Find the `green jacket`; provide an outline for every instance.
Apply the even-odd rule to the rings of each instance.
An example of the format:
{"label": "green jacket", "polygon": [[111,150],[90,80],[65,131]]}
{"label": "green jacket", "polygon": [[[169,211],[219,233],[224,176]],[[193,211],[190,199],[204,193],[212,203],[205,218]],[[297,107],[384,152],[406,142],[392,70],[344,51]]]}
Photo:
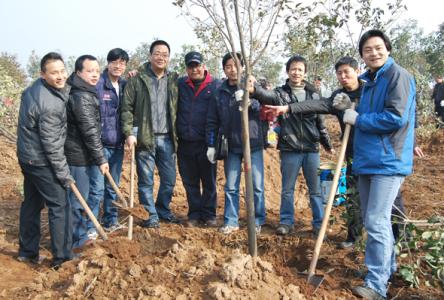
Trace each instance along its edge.
{"label": "green jacket", "polygon": [[[152,78],[148,75],[147,71],[150,66],[150,63],[145,63],[138,71],[138,75],[129,79],[125,88],[121,111],[121,124],[123,134],[127,137],[133,134],[133,127],[138,127],[137,136],[137,148],[147,150],[154,150],[154,136],[152,128],[151,105],[151,100]],[[168,81],[167,85],[168,91],[168,102],[170,117],[171,138],[174,142],[175,152],[177,149],[176,117],[178,96],[178,73],[167,73]]]}

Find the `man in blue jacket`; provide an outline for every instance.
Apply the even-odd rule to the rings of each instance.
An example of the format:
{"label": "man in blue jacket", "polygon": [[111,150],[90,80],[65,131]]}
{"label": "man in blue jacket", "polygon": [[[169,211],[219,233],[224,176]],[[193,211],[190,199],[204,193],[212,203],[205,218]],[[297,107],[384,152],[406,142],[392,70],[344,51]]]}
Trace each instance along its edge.
{"label": "man in blue jacket", "polygon": [[[207,142],[208,146],[207,155],[209,161],[215,163],[216,157],[216,139],[220,130],[227,137],[228,143],[228,154],[224,162],[224,168],[226,180],[225,191],[224,224],[220,229],[221,233],[228,234],[239,230],[239,188],[243,155],[242,137],[241,113],[239,109],[241,102],[236,100],[235,93],[238,90],[237,83],[238,76],[242,76],[243,69],[238,70],[234,57],[236,56],[243,68],[243,63],[241,53],[227,53],[222,60],[223,70],[227,78],[216,91],[216,98],[210,104],[207,121]],[[253,181],[256,232],[259,233],[262,225],[265,221],[265,210],[263,156],[264,142],[262,129],[263,127],[259,118],[260,106],[259,101],[252,99],[249,109],[249,133],[251,152],[251,169]]]}
{"label": "man in blue jacket", "polygon": [[[369,70],[360,77],[365,81],[361,94],[361,99],[356,111],[351,109],[346,109],[343,117],[343,121],[354,126],[354,150],[353,173],[359,176],[358,187],[360,196],[362,216],[368,235],[365,254],[365,263],[368,269],[368,273],[365,279],[365,285],[353,288],[353,294],[368,299],[385,299],[388,279],[396,270],[396,262],[394,248],[394,241],[390,219],[392,206],[400,187],[406,176],[412,173],[413,160],[416,95],[416,89],[413,76],[394,62],[390,56],[391,46],[389,38],[382,32],[378,30],[370,30],[361,37],[359,44],[359,52]],[[333,104],[338,108],[340,100]]]}
{"label": "man in blue jacket", "polygon": [[[121,77],[126,69],[126,65],[129,60],[127,52],[120,48],[116,48],[109,51],[107,58],[108,63],[96,86],[98,98],[100,103],[101,131],[101,139],[104,149],[104,153],[105,157],[108,161],[110,173],[117,185],[119,184],[122,167],[124,153],[124,149],[123,145],[124,141],[120,123],[120,110],[124,87],[127,81]],[[116,195],[109,182],[107,182],[98,167],[94,167],[94,172],[91,178],[91,185],[88,200],[88,204],[97,218],[99,211],[100,203],[103,198],[103,215],[102,222],[106,231],[114,231],[122,227],[118,221],[118,213],[117,208],[112,205],[112,201],[116,200]],[[88,229],[91,238],[95,238],[97,235],[92,222],[89,222]]]}
{"label": "man in blue jacket", "polygon": [[206,155],[207,147],[205,139],[205,131],[207,120],[207,115],[209,104],[214,97],[218,82],[214,80],[205,67],[201,53],[192,51],[185,55],[185,60],[187,76],[179,79],[178,87],[179,91],[178,107],[177,114],[176,125],[178,137],[178,149],[177,154],[179,171],[186,191],[189,209],[188,214],[188,226],[198,226],[201,222],[209,226],[216,226],[216,164],[209,162]]}

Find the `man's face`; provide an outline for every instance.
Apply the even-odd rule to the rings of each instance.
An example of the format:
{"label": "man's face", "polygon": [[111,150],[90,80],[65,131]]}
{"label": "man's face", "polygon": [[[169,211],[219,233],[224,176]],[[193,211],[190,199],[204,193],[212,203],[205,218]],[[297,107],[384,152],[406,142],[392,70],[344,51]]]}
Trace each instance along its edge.
{"label": "man's face", "polygon": [[339,66],[337,70],[336,71],[336,75],[337,79],[343,88],[344,88],[348,91],[353,91],[359,84],[358,78],[359,74],[359,70],[357,69],[352,68],[351,66],[347,64],[342,64],[344,65]]}
{"label": "man's face", "polygon": [[443,82],[443,77],[438,76],[436,77],[435,78],[435,82],[439,84]]}
{"label": "man's face", "polygon": [[110,75],[117,78],[121,77],[124,73],[126,69],[126,65],[127,65],[126,61],[122,59],[118,59],[108,63],[107,67],[109,75]]}
{"label": "man's face", "polygon": [[294,85],[300,85],[302,84],[305,77],[305,66],[303,62],[300,62],[296,61],[291,63],[290,67],[287,73],[288,75],[289,81]]}
{"label": "man's face", "polygon": [[[237,69],[234,59],[230,58],[228,60],[223,68],[223,70],[229,82],[233,83],[237,81],[239,75]],[[239,73],[242,73],[242,69],[241,72]]]}
{"label": "man's face", "polygon": [[90,60],[86,59],[83,63],[83,67],[82,71],[77,71],[77,75],[83,79],[86,82],[91,85],[95,86],[97,83],[99,79],[100,75],[100,68],[97,60]]}
{"label": "man's face", "polygon": [[205,66],[204,64],[200,64],[196,62],[192,62],[186,67],[186,71],[189,78],[194,81],[199,81],[204,79],[205,75]]}
{"label": "man's face", "polygon": [[390,53],[387,49],[383,40],[381,37],[371,37],[364,43],[362,51],[362,57],[365,63],[372,73],[374,72],[384,65],[387,60]]}
{"label": "man's face", "polygon": [[169,54],[170,54],[167,46],[165,45],[157,45],[153,48],[153,52],[151,53],[150,60],[151,66],[159,70],[166,70],[169,60]]}
{"label": "man's face", "polygon": [[67,72],[66,72],[64,63],[60,60],[49,60],[45,65],[44,67],[45,71],[41,71],[40,76],[51,86],[57,89],[61,89],[64,88],[67,78]]}

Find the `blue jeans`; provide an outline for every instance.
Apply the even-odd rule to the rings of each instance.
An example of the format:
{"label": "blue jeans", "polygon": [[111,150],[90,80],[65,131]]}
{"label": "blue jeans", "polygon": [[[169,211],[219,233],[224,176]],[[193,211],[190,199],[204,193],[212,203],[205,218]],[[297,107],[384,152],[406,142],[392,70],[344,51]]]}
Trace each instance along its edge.
{"label": "blue jeans", "polygon": [[[241,167],[243,154],[229,152],[224,164],[225,176],[226,177],[225,192],[224,224],[231,226],[239,226],[239,188],[241,172]],[[255,212],[255,221],[256,225],[264,225],[266,213],[265,210],[264,183],[263,156],[263,149],[251,152],[251,168],[253,183],[253,193]]]}
{"label": "blue jeans", "polygon": [[[88,225],[89,219],[84,209],[70,188],[68,191],[68,197],[72,210],[72,216],[73,238],[72,240],[73,244],[73,248],[80,247],[88,240],[87,233],[88,229]],[[90,188],[90,179],[94,172],[94,166],[69,166],[71,174],[76,182],[76,185],[81,195],[86,202],[88,197]]]}
{"label": "blue jeans", "polygon": [[368,234],[365,255],[365,263],[368,269],[368,273],[365,279],[365,285],[376,291],[385,298],[387,289],[387,282],[392,273],[396,271],[396,261],[394,249],[394,239],[391,224],[391,213],[393,204],[401,185],[404,180],[404,176],[370,175],[359,175],[358,186],[361,204],[361,212],[365,228]]}
{"label": "blue jeans", "polygon": [[313,152],[303,153],[288,151],[280,151],[281,165],[282,185],[280,214],[280,224],[293,225],[294,223],[294,191],[297,178],[301,167],[302,167],[303,173],[309,192],[309,196],[313,219],[312,224],[313,228],[319,229],[322,222],[324,213],[323,204],[323,200],[320,193],[320,180],[318,174],[318,170],[320,163],[320,157],[318,152]]}
{"label": "blue jeans", "polygon": [[[155,146],[152,151],[146,150],[136,150],[136,159],[138,179],[138,189],[140,201],[149,214],[151,220],[155,221],[160,219],[167,219],[171,217],[172,213],[169,207],[171,201],[176,179],[176,156],[174,152],[174,147],[173,143],[169,137],[165,135],[155,135]],[[154,204],[153,190],[154,182],[154,167],[157,166],[160,179],[160,183],[156,203]]]}
{"label": "blue jeans", "polygon": [[[96,217],[98,219],[100,204],[103,198],[103,214],[102,223],[106,228],[118,223],[118,209],[111,202],[116,200],[117,196],[115,192],[110,184],[101,173],[98,166],[93,166],[92,175],[90,179],[90,187],[88,199],[88,205],[91,209]],[[109,171],[116,184],[119,185],[124,153],[124,148],[104,148],[104,153],[109,165]],[[93,224],[89,219],[88,224],[88,229],[94,228]]]}

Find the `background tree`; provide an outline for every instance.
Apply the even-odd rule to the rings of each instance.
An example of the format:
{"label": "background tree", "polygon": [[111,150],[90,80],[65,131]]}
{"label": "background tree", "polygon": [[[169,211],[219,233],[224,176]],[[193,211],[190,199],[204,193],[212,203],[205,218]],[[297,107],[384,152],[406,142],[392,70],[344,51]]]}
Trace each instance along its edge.
{"label": "background tree", "polygon": [[40,63],[41,57],[38,55],[37,54],[35,50],[32,50],[30,57],[29,55],[27,66],[26,65],[27,73],[28,77],[33,81],[40,77]]}

